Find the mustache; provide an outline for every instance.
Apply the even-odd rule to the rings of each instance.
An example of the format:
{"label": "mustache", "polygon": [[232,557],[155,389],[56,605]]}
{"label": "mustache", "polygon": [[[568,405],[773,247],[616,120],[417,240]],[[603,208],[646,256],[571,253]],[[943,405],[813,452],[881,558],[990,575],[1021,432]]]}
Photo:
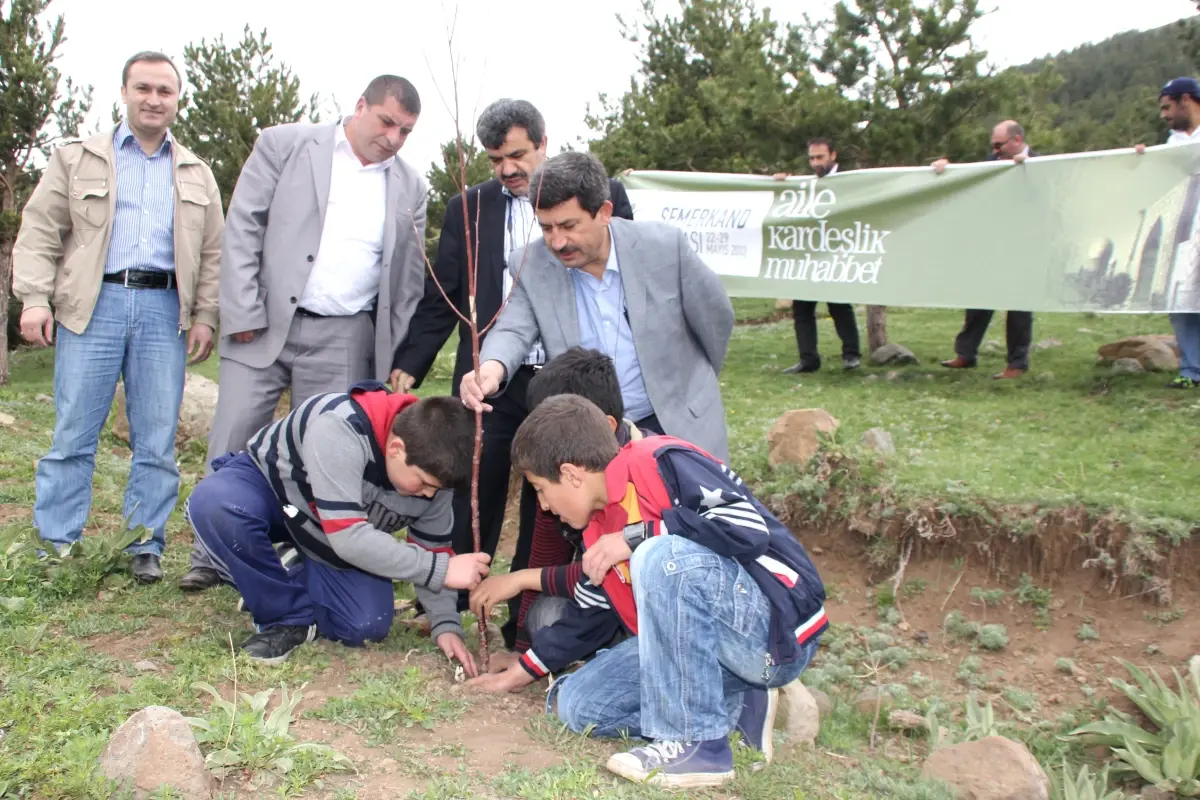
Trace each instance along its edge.
{"label": "mustache", "polygon": [[502,174],[502,180],[508,181],[519,178],[528,180],[528,174],[522,171],[519,171],[508,174]]}
{"label": "mustache", "polygon": [[572,246],[568,246],[563,248],[554,250],[554,253],[559,256],[569,255],[580,252],[579,248]]}

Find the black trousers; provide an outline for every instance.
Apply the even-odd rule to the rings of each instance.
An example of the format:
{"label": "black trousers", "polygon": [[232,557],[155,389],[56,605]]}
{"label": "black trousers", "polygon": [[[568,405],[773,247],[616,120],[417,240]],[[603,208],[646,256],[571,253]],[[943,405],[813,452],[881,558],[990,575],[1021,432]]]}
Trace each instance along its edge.
{"label": "black trousers", "polygon": [[[494,557],[498,546],[506,509],[511,467],[511,444],[517,430],[528,414],[527,399],[528,384],[535,373],[533,367],[522,366],[515,373],[502,394],[487,400],[493,410],[484,414],[484,426],[479,475],[479,492],[480,550]],[[536,494],[528,482],[523,479],[520,499],[518,539],[512,565],[513,572],[528,566],[536,506]],[[453,500],[454,518],[452,532],[453,550],[458,554],[474,552],[474,543],[471,520],[470,487],[469,483],[455,493]],[[516,623],[520,600],[519,596],[509,601],[510,619],[501,630],[510,649],[515,643]],[[460,589],[458,603],[459,611],[467,611],[469,592]]]}
{"label": "black trousers", "polygon": [[[795,334],[801,363],[806,366],[820,367],[821,359],[818,349],[818,340],[816,314],[817,301],[794,300],[792,305]],[[861,358],[859,334],[853,304],[826,303],[838,335],[842,343],[842,355],[844,359],[853,358]]]}
{"label": "black trousers", "polygon": [[[1027,370],[1031,364],[1029,359],[1033,325],[1033,313],[1026,311],[1007,311],[1006,316],[1007,365],[1012,368]],[[991,310],[970,309],[965,312],[964,326],[955,339],[955,353],[971,364],[976,362],[979,349],[995,312]]]}

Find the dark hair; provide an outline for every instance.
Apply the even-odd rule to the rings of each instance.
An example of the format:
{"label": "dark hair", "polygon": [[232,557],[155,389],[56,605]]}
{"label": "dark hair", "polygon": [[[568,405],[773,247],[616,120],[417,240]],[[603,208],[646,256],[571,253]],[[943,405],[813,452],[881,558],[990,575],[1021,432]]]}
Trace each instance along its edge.
{"label": "dark hair", "polygon": [[623,400],[618,377],[613,359],[598,350],[573,347],[553,359],[537,372],[528,385],[528,408],[534,408],[551,396],[566,394],[578,395],[597,405],[604,414],[620,421],[624,415]]}
{"label": "dark hair", "polygon": [[155,51],[141,51],[129,58],[125,64],[122,73],[122,86],[127,86],[131,67],[136,63],[144,62],[153,63],[166,63],[170,65],[177,76],[177,80],[180,88],[182,88],[182,78],[178,69],[170,57],[161,52]]}
{"label": "dark hair", "polygon": [[599,160],[587,153],[568,151],[548,159],[535,170],[530,180],[530,196],[536,198],[536,207],[541,210],[553,208],[576,197],[583,209],[594,217],[610,197],[610,186],[608,177],[603,166]]}
{"label": "dark hair", "polygon": [[818,146],[825,146],[831,154],[837,151],[833,144],[832,140],[826,137],[814,137],[807,142],[807,147]]}
{"label": "dark hair", "polygon": [[542,114],[529,101],[503,98],[492,103],[481,113],[476,128],[476,134],[485,149],[495,149],[500,147],[513,127],[519,127],[525,130],[535,147],[539,146],[545,135],[545,123]]}
{"label": "dark hair", "polygon": [[392,421],[391,433],[401,439],[405,445],[407,463],[424,471],[439,481],[443,487],[452,488],[465,485],[469,477],[473,456],[474,432],[474,415],[457,398],[442,396],[425,398],[401,410]]}
{"label": "dark hair", "polygon": [[421,104],[418,92],[412,83],[405,78],[388,74],[378,76],[371,81],[363,92],[362,97],[369,106],[379,105],[388,97],[392,97],[408,112],[415,115],[419,115],[421,110]]}
{"label": "dark hair", "polygon": [[617,454],[619,447],[605,416],[598,406],[585,398],[572,394],[562,394],[547,398],[532,410],[517,430],[512,447],[512,463],[515,469],[558,483],[562,464],[572,464],[592,472],[602,472]]}

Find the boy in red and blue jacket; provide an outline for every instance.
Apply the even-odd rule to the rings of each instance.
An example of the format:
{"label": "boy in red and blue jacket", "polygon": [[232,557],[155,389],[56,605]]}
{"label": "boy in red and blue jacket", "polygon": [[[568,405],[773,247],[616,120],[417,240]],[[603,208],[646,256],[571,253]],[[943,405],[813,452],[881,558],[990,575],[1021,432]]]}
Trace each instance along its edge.
{"label": "boy in red and blue jacket", "polygon": [[610,737],[625,734],[650,740],[651,744],[612,756],[607,768],[629,779],[678,788],[721,785],[735,774],[728,736],[735,728],[770,760],[778,688],[795,680],[810,662],[828,622],[824,608],[825,590],[801,543],[752,494],[734,472],[694,445],[671,437],[649,437],[618,448],[604,414],[593,404],[574,394],[548,398],[529,414],[513,441],[513,461],[536,489],[540,503],[572,526],[584,528],[583,572],[570,613],[537,633],[521,661],[506,671],[474,679],[473,684],[489,690],[516,690],[601,649],[623,625],[634,637],[601,652],[576,672],[555,681],[547,703],[572,730]]}

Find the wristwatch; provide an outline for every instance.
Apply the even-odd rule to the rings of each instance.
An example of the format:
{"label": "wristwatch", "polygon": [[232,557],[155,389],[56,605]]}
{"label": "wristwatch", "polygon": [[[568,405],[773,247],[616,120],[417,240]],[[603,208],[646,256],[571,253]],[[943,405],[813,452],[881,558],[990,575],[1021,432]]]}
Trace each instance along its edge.
{"label": "wristwatch", "polygon": [[645,522],[639,522],[626,525],[623,529],[622,534],[625,542],[631,550],[635,550],[639,545],[652,536],[652,530],[651,523]]}

